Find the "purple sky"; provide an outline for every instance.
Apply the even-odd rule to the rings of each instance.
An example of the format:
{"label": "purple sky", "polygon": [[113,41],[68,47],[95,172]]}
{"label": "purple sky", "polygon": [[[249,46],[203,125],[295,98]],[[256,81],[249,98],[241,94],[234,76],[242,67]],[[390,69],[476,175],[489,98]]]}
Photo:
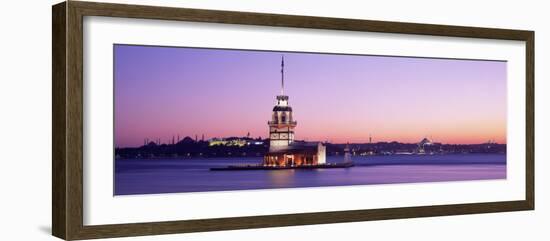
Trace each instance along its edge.
{"label": "purple sky", "polygon": [[[295,120],[299,122],[296,128],[296,139],[314,141],[329,141],[337,143],[354,142],[367,142],[370,134],[375,141],[417,142],[424,137],[431,137],[435,141],[447,143],[481,143],[490,139],[506,144],[506,62],[371,56],[362,56],[304,53],[285,53],[285,94],[290,95],[289,104],[293,107]],[[119,147],[137,146],[142,145],[145,138],[167,142],[174,136],[193,136],[205,134],[206,138],[230,136],[244,136],[249,132],[254,137],[266,138],[268,134],[267,122],[270,118],[276,95],[280,93],[280,64],[282,52],[276,52],[183,48],[115,45],[115,145]]]}

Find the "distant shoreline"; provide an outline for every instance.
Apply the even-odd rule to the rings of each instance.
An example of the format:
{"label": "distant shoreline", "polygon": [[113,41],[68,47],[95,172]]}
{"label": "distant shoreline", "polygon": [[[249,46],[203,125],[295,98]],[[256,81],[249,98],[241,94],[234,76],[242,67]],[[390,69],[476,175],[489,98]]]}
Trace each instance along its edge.
{"label": "distant shoreline", "polygon": [[[270,141],[267,139],[244,137],[214,138],[208,140],[186,137],[178,141],[175,139],[169,144],[157,142],[144,142],[143,146],[135,148],[115,148],[115,159],[166,158],[175,158],[179,159],[192,158],[216,158],[220,157],[231,158],[254,157],[262,157],[269,152]],[[486,143],[461,145],[438,143],[425,138],[418,143],[410,143],[390,142],[335,144],[328,142],[322,142],[326,149],[326,156],[342,156],[346,150],[353,156],[397,155],[429,155],[471,153],[506,153],[506,144],[495,143],[490,141]],[[295,142],[304,142],[296,140]]]}
{"label": "distant shoreline", "polygon": [[[157,156],[155,157],[151,157],[129,158],[115,158],[115,160],[127,161],[138,160],[193,160],[202,159],[206,160],[221,159],[234,159],[236,160],[246,158],[246,159],[259,158],[263,158],[263,156],[228,156],[210,157],[206,156],[200,157],[192,156],[188,157],[180,156],[175,157],[173,156]],[[382,154],[377,154],[362,156],[351,156],[354,157],[370,157],[393,156],[440,156],[463,155],[505,155],[508,153],[437,153],[433,154],[392,154],[388,155]],[[338,156],[344,156],[343,154],[341,155],[328,155],[329,157]]]}

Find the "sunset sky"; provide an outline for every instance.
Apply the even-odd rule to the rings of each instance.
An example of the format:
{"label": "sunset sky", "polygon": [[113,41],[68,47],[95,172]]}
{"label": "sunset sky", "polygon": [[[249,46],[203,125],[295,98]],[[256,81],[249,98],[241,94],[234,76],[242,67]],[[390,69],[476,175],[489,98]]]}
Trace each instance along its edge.
{"label": "sunset sky", "polygon": [[298,124],[295,130],[296,140],[361,143],[368,142],[370,134],[375,142],[384,141],[417,142],[426,136],[437,142],[463,144],[480,143],[491,140],[506,144],[506,62],[399,57],[322,54],[185,48],[115,45],[115,80],[115,146],[120,147],[141,146],[145,138],[168,143],[175,136],[200,136],[204,134],[206,138],[237,136],[268,137],[268,124],[276,97],[280,92],[280,61],[283,54],[285,58],[285,92],[294,111],[294,117]]}

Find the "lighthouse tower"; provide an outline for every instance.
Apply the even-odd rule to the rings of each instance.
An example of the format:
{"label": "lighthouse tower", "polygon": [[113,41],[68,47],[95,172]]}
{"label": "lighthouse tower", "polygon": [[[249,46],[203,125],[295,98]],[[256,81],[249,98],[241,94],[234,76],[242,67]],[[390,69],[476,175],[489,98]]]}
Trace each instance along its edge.
{"label": "lighthouse tower", "polygon": [[284,94],[284,56],[282,56],[281,63],[281,93],[276,98],[276,105],[274,106],[271,121],[268,121],[269,129],[270,146],[269,151],[275,151],[285,149],[292,143],[294,142],[294,129],[298,123],[293,120],[292,112],[292,108],[288,105],[288,101],[289,97]]}

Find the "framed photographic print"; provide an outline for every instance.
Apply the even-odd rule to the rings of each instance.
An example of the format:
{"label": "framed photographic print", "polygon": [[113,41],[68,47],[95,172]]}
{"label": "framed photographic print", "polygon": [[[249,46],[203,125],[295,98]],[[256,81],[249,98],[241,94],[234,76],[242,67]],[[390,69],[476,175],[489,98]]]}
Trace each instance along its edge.
{"label": "framed photographic print", "polygon": [[330,223],[527,210],[534,210],[534,32],[530,31],[238,12],[68,1],[53,6],[53,195],[52,235],[68,240]]}

